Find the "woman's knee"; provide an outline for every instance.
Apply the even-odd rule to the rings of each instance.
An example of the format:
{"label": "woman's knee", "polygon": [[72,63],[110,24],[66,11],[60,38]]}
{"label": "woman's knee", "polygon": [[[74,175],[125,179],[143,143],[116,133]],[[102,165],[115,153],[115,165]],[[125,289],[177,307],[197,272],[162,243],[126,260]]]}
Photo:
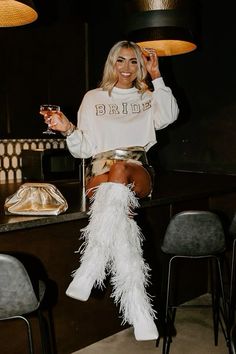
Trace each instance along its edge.
{"label": "woman's knee", "polygon": [[113,164],[110,169],[109,174],[109,180],[115,179],[119,179],[123,182],[127,182],[126,181],[128,178],[129,172],[129,168],[125,162],[121,161],[120,162]]}

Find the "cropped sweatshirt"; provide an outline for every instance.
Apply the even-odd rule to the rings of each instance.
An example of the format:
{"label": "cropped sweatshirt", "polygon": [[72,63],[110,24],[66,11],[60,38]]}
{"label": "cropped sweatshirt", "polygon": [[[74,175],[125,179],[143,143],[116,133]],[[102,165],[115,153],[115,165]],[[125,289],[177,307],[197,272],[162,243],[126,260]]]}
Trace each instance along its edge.
{"label": "cropped sweatshirt", "polygon": [[142,94],[134,87],[127,89],[123,89],[115,87],[111,90],[111,95],[106,91],[101,88],[91,90],[86,93],[79,108],[77,128],[71,135],[67,137],[67,146],[73,156],[77,158],[87,158],[102,152],[115,149],[136,146],[143,146],[147,152],[156,142],[156,135],[155,131],[164,128],[176,120],[179,112],[178,106],[170,88],[166,86],[162,78],[158,78],[153,81],[154,92],[149,90]]}

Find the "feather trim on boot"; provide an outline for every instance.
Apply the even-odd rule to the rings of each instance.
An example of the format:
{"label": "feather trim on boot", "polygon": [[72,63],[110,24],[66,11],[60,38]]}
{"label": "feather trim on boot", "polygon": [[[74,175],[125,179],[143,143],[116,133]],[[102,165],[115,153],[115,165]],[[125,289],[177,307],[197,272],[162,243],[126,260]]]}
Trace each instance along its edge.
{"label": "feather trim on boot", "polygon": [[90,294],[93,285],[97,286],[101,288],[104,286],[104,281],[111,268],[111,257],[114,240],[116,237],[117,231],[122,220],[127,213],[132,213],[132,209],[138,205],[136,198],[127,198],[126,187],[121,184],[108,182],[101,184],[94,189],[94,193],[92,198],[89,213],[89,222],[87,226],[81,230],[81,234],[80,238],[83,239],[83,243],[78,252],[81,254],[80,267],[72,273],[73,279],[66,292],[68,296],[82,301],[86,301]]}
{"label": "feather trim on boot", "polygon": [[119,227],[116,236],[114,240],[112,258],[112,274],[111,281],[113,288],[112,296],[116,304],[119,304],[123,320],[123,324],[127,322],[133,325],[135,336],[137,340],[152,340],[157,339],[159,335],[154,320],[156,317],[156,312],[152,307],[152,301],[151,296],[147,293],[146,288],[150,281],[150,268],[143,258],[143,254],[142,245],[144,237],[136,221],[129,216],[134,213],[133,208],[138,206],[138,201],[133,191],[128,186],[123,186],[123,198],[124,204],[128,206],[123,214],[120,213]]}

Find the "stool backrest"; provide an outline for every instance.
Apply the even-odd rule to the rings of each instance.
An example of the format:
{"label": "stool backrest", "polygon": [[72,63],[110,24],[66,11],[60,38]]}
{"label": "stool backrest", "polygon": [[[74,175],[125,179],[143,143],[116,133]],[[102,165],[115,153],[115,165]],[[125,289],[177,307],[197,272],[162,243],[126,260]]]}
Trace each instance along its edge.
{"label": "stool backrest", "polygon": [[31,281],[27,272],[23,264],[16,258],[10,255],[4,254],[0,254],[0,319],[8,318],[14,316],[21,315],[35,311],[38,307],[39,303],[34,291]]}
{"label": "stool backrest", "polygon": [[225,235],[221,221],[215,213],[208,211],[183,211],[173,216],[168,225],[161,248],[164,253],[185,256],[202,256],[218,254],[225,250]]}

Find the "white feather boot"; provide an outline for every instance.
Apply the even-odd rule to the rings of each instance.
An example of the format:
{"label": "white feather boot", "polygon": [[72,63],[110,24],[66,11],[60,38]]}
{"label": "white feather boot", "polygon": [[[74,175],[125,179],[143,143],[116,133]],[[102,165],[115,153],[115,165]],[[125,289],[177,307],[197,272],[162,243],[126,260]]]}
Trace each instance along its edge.
{"label": "white feather boot", "polygon": [[89,223],[82,231],[82,237],[84,240],[80,267],[73,274],[74,277],[66,292],[68,296],[80,300],[85,301],[89,298],[91,290],[94,285],[102,287],[106,274],[112,272],[112,283],[114,287],[113,296],[116,303],[120,303],[120,308],[123,318],[123,323],[127,322],[134,326],[134,332],[137,340],[150,340],[158,338],[158,332],[154,322],[155,312],[152,308],[150,298],[145,289],[148,283],[149,273],[149,266],[143,261],[141,244],[142,242],[142,235],[138,227],[136,222],[132,219],[133,211],[139,204],[137,199],[129,187],[119,183],[106,182],[98,186],[95,192],[89,212],[90,216]]}
{"label": "white feather boot", "polygon": [[[113,244],[112,271],[112,277],[111,281],[114,288],[112,295],[116,303],[120,303],[120,312],[122,313],[123,323],[129,322],[134,328],[134,332],[136,340],[154,340],[158,338],[159,334],[154,321],[155,317],[155,312],[152,307],[150,297],[147,293],[146,288],[149,282],[149,273],[150,269],[143,259],[142,244],[143,237],[140,229],[134,219],[130,218],[130,210],[126,210],[126,214],[123,214],[122,221]],[[122,186],[127,189],[128,200],[126,200],[128,206],[137,206],[137,201],[134,202],[135,195],[129,188]]]}
{"label": "white feather boot", "polygon": [[89,223],[85,228],[81,230],[81,237],[84,241],[79,251],[82,255],[80,261],[81,265],[77,270],[73,272],[73,279],[66,291],[66,295],[82,301],[87,301],[94,285],[102,288],[104,280],[106,276],[106,266],[109,272],[108,262],[109,263],[113,239],[113,234],[117,232],[116,213],[114,202],[114,198],[113,183],[102,183],[97,187],[91,200],[91,204],[89,214]]}

